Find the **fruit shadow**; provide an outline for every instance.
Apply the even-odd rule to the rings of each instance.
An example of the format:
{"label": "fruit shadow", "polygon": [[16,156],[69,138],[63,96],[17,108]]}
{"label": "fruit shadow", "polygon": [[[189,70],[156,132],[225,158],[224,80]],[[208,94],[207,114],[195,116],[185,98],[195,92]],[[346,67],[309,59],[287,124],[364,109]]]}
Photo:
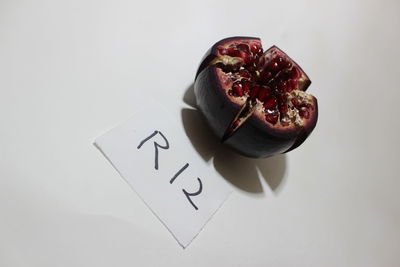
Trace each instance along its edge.
{"label": "fruit shadow", "polygon": [[202,158],[207,162],[212,160],[216,171],[230,183],[236,187],[248,193],[262,193],[263,190],[260,178],[264,179],[274,193],[280,193],[286,176],[287,156],[284,154],[264,159],[254,159],[243,156],[235,152],[221,143],[219,139],[211,132],[202,115],[196,107],[193,85],[190,85],[186,91],[183,98],[184,102],[193,108],[184,108],[180,111],[185,131],[193,146]]}

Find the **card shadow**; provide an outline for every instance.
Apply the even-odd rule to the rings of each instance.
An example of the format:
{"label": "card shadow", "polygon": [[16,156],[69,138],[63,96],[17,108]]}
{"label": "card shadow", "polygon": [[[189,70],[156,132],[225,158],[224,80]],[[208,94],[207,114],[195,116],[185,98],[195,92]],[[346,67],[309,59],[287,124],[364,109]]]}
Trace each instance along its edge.
{"label": "card shadow", "polygon": [[240,190],[250,193],[258,194],[263,193],[263,188],[260,179],[264,179],[270,188],[275,193],[280,193],[286,177],[287,160],[287,156],[283,154],[268,158],[262,159],[255,159],[246,157],[241,155],[222,144],[210,130],[203,117],[196,107],[196,103],[195,98],[193,84],[188,87],[183,96],[183,101],[192,108],[182,108],[181,113],[182,121],[185,131],[193,146],[200,156],[207,162],[212,161],[213,165],[218,173],[226,180]]}

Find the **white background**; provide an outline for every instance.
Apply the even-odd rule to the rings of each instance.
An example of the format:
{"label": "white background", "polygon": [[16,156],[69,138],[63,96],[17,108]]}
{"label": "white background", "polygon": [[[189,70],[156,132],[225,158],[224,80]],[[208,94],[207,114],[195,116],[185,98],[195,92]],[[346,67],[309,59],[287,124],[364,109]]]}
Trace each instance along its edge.
{"label": "white background", "polygon": [[[42,0],[34,1],[0,0],[0,267],[35,266],[42,267],[67,266],[316,266],[372,266],[387,267],[400,265],[400,186],[398,152],[399,148],[400,54],[400,1],[395,1],[192,1],[62,1]],[[313,81],[309,91],[319,99],[320,120],[312,136],[298,149],[287,155],[265,160],[248,160],[232,154],[215,145],[197,114],[183,99],[190,104],[190,87],[198,64],[205,51],[220,38],[236,35],[261,36],[265,47],[277,44],[301,65]],[[135,105],[145,104],[149,96],[157,99],[183,122],[196,149],[217,173],[233,184],[235,191],[193,243],[184,251],[169,233],[92,144],[95,137],[130,117]]]}

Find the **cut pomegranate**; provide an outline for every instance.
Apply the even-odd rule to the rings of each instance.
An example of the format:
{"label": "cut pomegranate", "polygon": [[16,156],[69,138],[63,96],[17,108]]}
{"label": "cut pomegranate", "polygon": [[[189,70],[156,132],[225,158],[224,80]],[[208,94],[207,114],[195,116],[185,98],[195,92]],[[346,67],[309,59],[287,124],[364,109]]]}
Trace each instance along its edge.
{"label": "cut pomegranate", "polygon": [[318,115],[317,99],[304,91],[312,84],[308,77],[298,64],[277,47],[273,46],[264,52],[259,38],[247,37],[233,37],[222,40],[214,45],[205,56],[197,72],[195,82],[195,93],[198,106],[216,135],[221,138],[224,142],[244,155],[252,157],[268,157],[280,153],[288,152],[302,144],[315,127]]}

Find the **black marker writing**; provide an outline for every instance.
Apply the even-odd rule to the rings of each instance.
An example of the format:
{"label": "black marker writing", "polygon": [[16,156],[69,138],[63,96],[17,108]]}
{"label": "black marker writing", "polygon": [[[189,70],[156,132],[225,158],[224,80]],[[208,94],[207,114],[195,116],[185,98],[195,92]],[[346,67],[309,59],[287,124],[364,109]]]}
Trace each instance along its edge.
{"label": "black marker writing", "polygon": [[[183,189],[182,190],[186,197],[194,208],[196,209],[194,210],[198,210],[198,208],[194,203],[191,198],[192,196],[196,196],[200,194],[202,191],[202,183],[200,179],[201,178],[197,178],[198,181],[200,185],[199,190],[193,193],[190,193]],[[170,184],[172,184],[175,180],[185,169],[189,167],[189,163],[186,163],[173,177],[170,181]]]}
{"label": "black marker writing", "polygon": [[194,203],[191,198],[192,196],[196,196],[198,195],[202,192],[203,186],[202,188],[202,183],[200,179],[201,178],[197,178],[198,181],[200,185],[199,190],[193,193],[190,193],[185,190],[186,189],[182,189],[183,192],[193,207],[197,210],[198,210],[198,208]]}
{"label": "black marker writing", "polygon": [[172,184],[177,177],[189,166],[189,163],[186,163],[173,177],[170,181],[170,184]]}
{"label": "black marker writing", "polygon": [[163,146],[154,141],[155,155],[155,165],[154,167],[157,171],[158,169],[158,160],[159,148],[165,149],[169,149],[169,143],[165,136],[159,131],[156,130],[149,136],[140,142],[137,148],[138,149],[140,149],[142,146],[144,144],[149,140],[155,136],[155,135],[160,134],[161,136],[164,140],[166,144]]}
{"label": "black marker writing", "polygon": [[[169,143],[167,139],[161,132],[156,130],[152,134],[141,141],[137,147],[137,149],[139,149],[148,141],[154,137],[158,134],[164,139],[165,143],[165,146],[161,145],[155,141],[152,143],[154,143],[155,153],[155,164],[154,168],[158,171],[158,162],[159,148],[165,149],[166,150],[170,148]],[[194,203],[191,198],[198,195],[202,192],[203,188],[202,181],[197,176],[197,179],[199,183],[199,189],[195,192],[190,193],[183,189],[182,190],[188,200],[195,210],[198,210],[198,208]],[[189,163],[187,163],[170,179],[169,183],[172,185],[175,180],[181,174],[189,167]]]}

